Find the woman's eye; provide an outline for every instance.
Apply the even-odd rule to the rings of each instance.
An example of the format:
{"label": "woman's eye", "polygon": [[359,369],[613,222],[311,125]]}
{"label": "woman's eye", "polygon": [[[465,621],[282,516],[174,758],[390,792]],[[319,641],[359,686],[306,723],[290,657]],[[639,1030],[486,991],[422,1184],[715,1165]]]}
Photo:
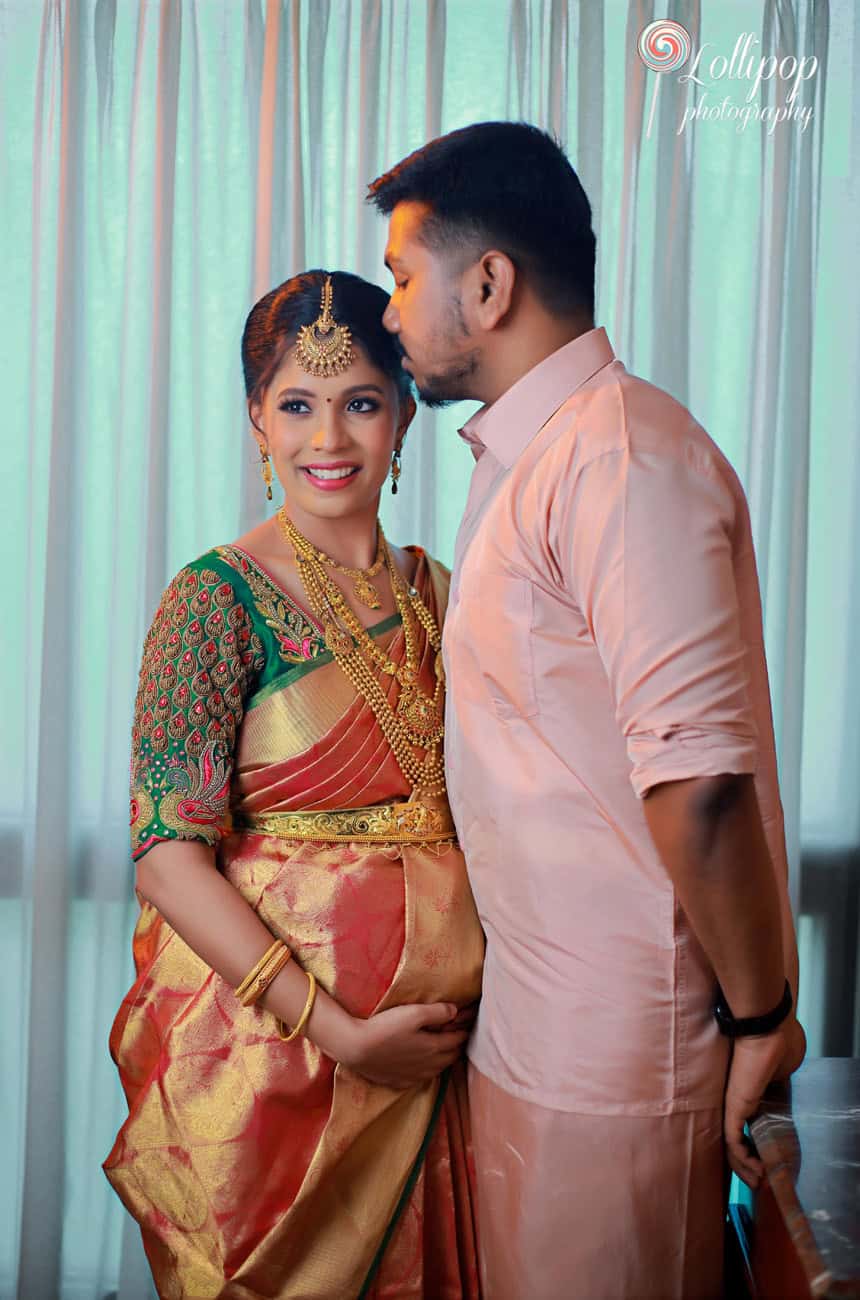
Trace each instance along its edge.
{"label": "woman's eye", "polygon": [[292,415],[303,413],[309,409],[305,402],[299,399],[292,399],[284,401],[280,404],[279,409],[284,412]]}
{"label": "woman's eye", "polygon": [[373,412],[379,409],[379,403],[373,399],[364,397],[359,397],[351,400],[347,409],[353,413],[368,413]]}

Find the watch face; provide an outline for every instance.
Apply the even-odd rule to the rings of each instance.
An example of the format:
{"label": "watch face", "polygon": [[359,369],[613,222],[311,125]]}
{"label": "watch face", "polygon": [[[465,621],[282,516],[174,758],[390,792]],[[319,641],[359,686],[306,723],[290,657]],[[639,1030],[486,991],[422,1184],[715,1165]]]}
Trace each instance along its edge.
{"label": "watch face", "polygon": [[733,1037],[736,1025],[734,1018],[724,1002],[718,1001],[714,1009],[714,1014],[719,1029],[722,1034],[729,1037]]}

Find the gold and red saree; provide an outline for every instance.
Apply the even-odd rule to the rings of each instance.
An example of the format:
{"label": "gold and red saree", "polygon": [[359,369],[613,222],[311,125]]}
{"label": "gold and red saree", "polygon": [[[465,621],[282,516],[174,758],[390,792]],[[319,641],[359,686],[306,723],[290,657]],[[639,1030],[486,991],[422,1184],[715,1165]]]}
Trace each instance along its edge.
{"label": "gold and red saree", "polygon": [[[363,1296],[379,1300],[457,1300],[478,1295],[467,1111],[462,1063],[432,1083],[400,1092],[374,1085],[325,1056],[307,1039],[283,1043],[270,1013],[240,1006],[231,987],[200,960],[151,905],[144,900],[133,943],[137,978],[117,1014],[109,1041],[130,1109],[105,1165],[106,1174],[140,1228],[159,1294],[167,1300],[194,1298],[340,1300]],[[132,820],[137,855],[166,838],[202,838],[216,845],[216,866],[331,995],[357,1017],[398,1004],[444,1000],[464,1005],[479,995],[484,942],[446,806],[413,815],[406,783],[371,711],[328,655],[316,623],[239,548],[223,546],[187,567],[167,590],[146,642],[134,734]],[[415,583],[438,622],[444,614],[446,571],[419,552]],[[391,618],[373,630],[396,660],[405,653],[400,622]],[[432,653],[425,647],[422,672],[432,682]]]}

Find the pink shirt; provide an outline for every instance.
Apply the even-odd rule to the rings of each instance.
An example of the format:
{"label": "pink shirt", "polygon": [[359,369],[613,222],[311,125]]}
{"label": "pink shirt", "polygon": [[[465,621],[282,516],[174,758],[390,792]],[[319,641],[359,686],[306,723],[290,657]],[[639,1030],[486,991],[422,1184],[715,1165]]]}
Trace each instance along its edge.
{"label": "pink shirt", "polygon": [[780,892],[786,894],[785,854],[757,579],[747,505],[736,474],[701,426],[671,396],[626,372],[600,328],[575,339],[537,366],[462,430],[477,459],[458,540],[444,642],[448,687],[446,745],[451,803],[488,942],[481,1009],[469,1053],[477,1068],[506,1091],[552,1108],[595,1113],[663,1114],[720,1105],[727,1054],[712,1017],[714,975],[681,910],[647,827],[640,798],[657,783],[696,776],[753,772]]}

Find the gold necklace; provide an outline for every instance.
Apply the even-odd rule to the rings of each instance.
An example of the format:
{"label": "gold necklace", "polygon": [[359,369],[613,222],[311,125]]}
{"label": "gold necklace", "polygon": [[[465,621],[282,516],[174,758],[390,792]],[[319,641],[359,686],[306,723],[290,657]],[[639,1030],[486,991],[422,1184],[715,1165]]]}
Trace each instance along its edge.
{"label": "gold necklace", "polygon": [[[326,571],[317,549],[295,526],[283,507],[277,515],[282,534],[295,552],[297,567],[310,606],[324,627],[326,645],[358,693],[368,702],[400,767],[414,788],[429,796],[444,793],[445,787],[441,743],[444,733],[444,674],[441,655],[441,638],[435,621],[414,587],[407,586],[394,565],[381,526],[378,525],[379,544],[403,625],[406,653],[406,665],[395,664],[356,617],[342,593]],[[422,626],[434,651],[436,684],[432,699],[418,686],[420,649],[416,623]],[[384,676],[396,679],[400,688],[397,705],[393,709],[388,694],[373,671],[374,665]],[[424,751],[422,760],[414,750]]]}
{"label": "gold necklace", "polygon": [[382,607],[378,592],[370,580],[377,577],[383,568],[384,560],[381,536],[381,530],[378,529],[378,543],[376,556],[372,565],[366,569],[355,568],[341,564],[322,551],[314,548],[316,556],[321,563],[342,573],[352,580],[354,594],[359,601],[368,608],[375,610]]}

